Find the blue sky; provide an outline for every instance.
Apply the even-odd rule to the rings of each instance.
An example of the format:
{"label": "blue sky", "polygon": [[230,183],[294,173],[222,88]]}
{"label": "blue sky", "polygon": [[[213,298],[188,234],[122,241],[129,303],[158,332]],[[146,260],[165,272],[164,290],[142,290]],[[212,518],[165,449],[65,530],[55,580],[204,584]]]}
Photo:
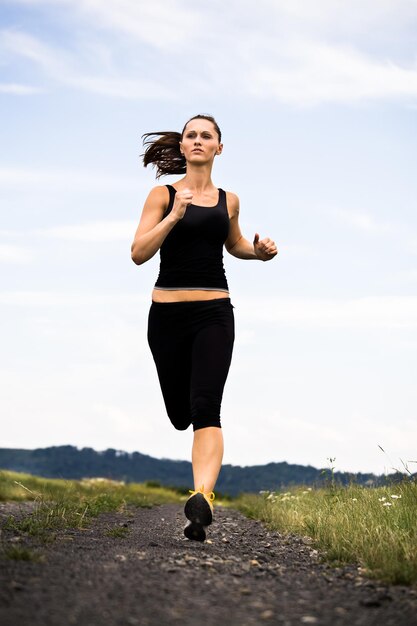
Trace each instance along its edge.
{"label": "blue sky", "polygon": [[403,0],[330,2],[325,0],[307,3],[285,0],[188,2],[177,0],[142,3],[131,0],[0,0],[0,112],[1,120],[0,195],[1,412],[8,428],[2,430],[2,446],[27,448],[65,444],[139,451],[159,457],[189,459],[192,432],[176,433],[166,418],[146,337],[146,321],[158,258],[138,268],[130,261],[130,245],[146,194],[155,183],[154,172],[143,168],[139,159],[143,132],[181,129],[187,119],[199,111],[214,114],[223,131],[224,151],[215,164],[213,182],[240,195],[242,228],[249,239],[257,231],[276,240],[281,253],[272,263],[243,262],[224,254],[237,325],[236,348],[223,403],[223,424],[226,441],[225,462],[244,465],[283,461],[324,466],[335,456],[337,470],[382,472],[417,459],[417,225],[416,210],[417,2]]}

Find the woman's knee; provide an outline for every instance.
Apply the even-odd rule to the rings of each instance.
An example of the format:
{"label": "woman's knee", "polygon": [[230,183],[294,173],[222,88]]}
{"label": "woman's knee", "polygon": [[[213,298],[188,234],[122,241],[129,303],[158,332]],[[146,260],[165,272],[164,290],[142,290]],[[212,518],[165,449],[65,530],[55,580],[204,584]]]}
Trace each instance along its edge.
{"label": "woman's knee", "polygon": [[187,429],[190,425],[192,421],[191,417],[184,418],[184,414],[168,413],[168,416],[172,424],[176,430],[183,431]]}
{"label": "woman's knee", "polygon": [[211,426],[215,426],[220,427],[220,419],[221,397],[217,394],[209,393],[205,390],[199,390],[198,392],[194,392],[191,399],[191,416],[194,430]]}
{"label": "woman's knee", "polygon": [[221,428],[221,423],[220,416],[215,417],[199,417],[195,418],[192,422],[194,431],[209,427],[216,427]]}

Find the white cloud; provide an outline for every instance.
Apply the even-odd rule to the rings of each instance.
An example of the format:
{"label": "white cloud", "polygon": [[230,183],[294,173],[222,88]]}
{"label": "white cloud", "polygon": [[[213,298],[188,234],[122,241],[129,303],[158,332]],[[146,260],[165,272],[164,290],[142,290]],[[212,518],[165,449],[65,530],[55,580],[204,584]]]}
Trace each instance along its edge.
{"label": "white cloud", "polygon": [[171,51],[173,46],[184,44],[185,39],[195,39],[197,33],[201,32],[202,24],[202,15],[195,6],[184,0],[154,0],[150,3],[133,0],[108,0],[104,3],[98,0],[72,0],[70,4],[76,4],[78,10],[86,16],[90,16],[95,23],[114,31],[120,31],[159,48]]}
{"label": "white cloud", "polygon": [[170,99],[174,97],[174,92],[155,82],[147,81],[140,78],[115,78],[106,76],[100,77],[88,75],[83,75],[80,73],[71,73],[67,71],[64,74],[58,75],[54,72],[52,74],[54,79],[59,80],[70,86],[101,95],[131,100],[151,99]]}
{"label": "white cloud", "polygon": [[[276,324],[293,328],[309,328],[386,329],[413,330],[417,328],[417,297],[409,296],[383,296],[333,299],[327,298],[277,298],[269,296],[263,300],[257,297],[255,302],[251,298],[238,297],[239,316],[250,337],[250,325]],[[0,295],[0,303],[15,306],[34,307],[51,306],[62,307],[92,304],[96,305],[101,304],[105,307],[114,302],[114,296],[100,293],[93,294],[27,291],[2,291]],[[116,300],[119,304],[123,302],[125,307],[149,303],[149,294],[137,294],[119,293]]]}
{"label": "white cloud", "polygon": [[[27,59],[39,67],[49,77],[58,83],[71,87],[98,94],[126,99],[147,99],[172,98],[174,91],[170,88],[166,88],[159,82],[148,80],[139,75],[133,76],[126,76],[122,68],[100,67],[101,58],[90,58],[92,47],[88,46],[72,52],[64,50],[55,46],[47,45],[40,40],[26,33],[10,30],[3,30],[0,34],[0,45],[5,51]],[[87,71],[90,64],[91,70]]]}
{"label": "white cloud", "polygon": [[[42,228],[15,231],[9,230],[0,230],[0,236],[9,240],[19,240],[23,237],[32,242],[37,238],[96,243],[124,241],[132,241],[137,226],[137,222],[133,220],[102,220],[81,223],[77,224],[71,224]],[[11,261],[20,257],[26,260],[31,258],[28,252],[23,247],[13,244],[0,244],[0,258],[8,259]]]}
{"label": "white cloud", "polygon": [[18,265],[24,265],[29,263],[33,260],[33,256],[31,252],[25,248],[21,246],[10,244],[0,244],[0,263]]}
{"label": "white cloud", "polygon": [[301,24],[305,22],[310,25],[320,26],[327,32],[331,31],[354,32],[365,33],[369,39],[368,26],[372,25],[381,27],[391,25],[391,31],[383,30],[381,34],[388,38],[392,37],[392,33],[397,25],[408,25],[410,20],[417,16],[417,4],[412,0],[380,0],[376,2],[372,0],[344,0],[336,3],[332,0],[316,0],[312,2],[305,2],[301,0],[263,0],[259,4],[268,7],[271,14],[281,18],[288,16]]}
{"label": "white cloud", "polygon": [[132,240],[137,224],[136,222],[129,220],[111,220],[105,221],[88,222],[82,224],[68,225],[33,230],[33,233],[42,237],[72,241],[80,241],[96,243],[105,242]]}
{"label": "white cloud", "polygon": [[0,85],[0,93],[15,95],[31,95],[41,93],[45,90],[38,87],[33,86],[14,83],[4,83]]}
{"label": "white cloud", "polygon": [[281,101],[296,105],[314,105],[324,102],[351,102],[370,99],[415,98],[417,94],[417,67],[405,68],[390,61],[373,59],[368,55],[345,45],[332,45],[312,40],[293,40],[277,45],[274,39],[269,41],[262,37],[257,44],[252,43],[259,51],[263,51],[263,60],[256,56],[250,61],[248,89],[252,95],[259,97],[273,97]]}
{"label": "white cloud", "polygon": [[202,21],[202,12],[185,0],[154,0],[150,3],[133,0],[108,0],[104,2],[97,0],[17,0],[16,2],[24,5],[41,6],[69,9],[77,19],[96,29],[103,29],[128,35],[137,40],[148,43],[158,48],[163,48],[172,51],[173,46],[181,45],[186,39],[195,38],[203,26]]}
{"label": "white cloud", "polygon": [[52,186],[69,188],[68,187],[82,189],[114,190],[121,189],[142,190],[144,183],[140,182],[139,178],[114,174],[113,172],[88,170],[44,168],[8,167],[0,167],[0,188],[15,188],[19,189],[23,188],[27,189],[32,186],[41,188],[47,186],[49,190]]}
{"label": "white cloud", "polygon": [[282,32],[300,32],[304,35],[315,31],[321,37],[327,34],[342,34],[359,35],[368,40],[377,35],[391,41],[399,30],[410,26],[411,20],[417,17],[417,4],[412,0],[346,0],[336,3],[332,0],[316,0],[310,3],[299,0],[258,0],[255,8],[251,0],[230,0],[227,4],[220,0],[213,0],[208,4],[192,5],[186,0],[155,0],[150,4],[137,2],[133,0],[108,0],[104,3],[99,0],[15,0],[14,4],[26,5],[59,9],[69,9],[91,26],[100,26],[148,41],[158,46],[177,44],[198,35],[200,41],[213,33],[214,39],[227,30],[230,35],[240,28],[262,22],[265,32],[272,27],[278,29],[282,24]]}
{"label": "white cloud", "polygon": [[[72,18],[74,25],[82,23],[84,35],[71,36],[66,48],[49,45],[28,34],[11,30],[3,31],[2,44],[4,50],[32,61],[54,80],[69,87],[109,96],[136,99],[152,98],[163,99],[179,98],[192,83],[193,96],[207,96],[219,90],[259,98],[266,98],[297,106],[311,106],[326,102],[351,102],[394,99],[405,100],[411,105],[417,96],[417,71],[413,40],[408,34],[410,20],[417,18],[417,5],[403,0],[397,3],[350,0],[337,4],[324,0],[313,3],[261,0],[254,9],[253,2],[214,3],[191,6],[183,0],[156,0],[151,3],[139,3],[132,0],[60,0],[45,3],[41,0],[30,4],[56,6],[55,20]],[[60,8],[65,10],[61,17]]]}
{"label": "white cloud", "polygon": [[[0,292],[0,303],[4,305],[41,308],[39,307],[62,307],[67,308],[72,306],[77,308],[87,306],[102,306],[106,308],[115,302],[115,296],[112,294],[64,292],[50,291],[23,291],[16,290],[14,291],[6,291]],[[149,294],[121,294],[117,293],[117,303],[126,306],[138,306],[149,302]]]}
{"label": "white cloud", "polygon": [[331,215],[346,224],[358,230],[373,234],[390,233],[399,230],[399,225],[388,222],[384,222],[376,220],[375,217],[363,211],[340,209],[335,209],[331,211]]}
{"label": "white cloud", "polygon": [[262,324],[268,323],[300,328],[398,329],[408,330],[417,328],[417,297],[409,296],[377,296],[373,297],[333,299],[325,298],[319,299],[297,298],[265,298],[265,302],[247,300],[243,298],[240,302],[242,306],[241,317],[252,322],[256,321]]}
{"label": "white cloud", "polygon": [[[248,465],[282,460],[294,463],[310,464],[319,468],[329,467],[329,457],[334,458],[336,471],[371,472],[380,474],[393,472],[393,468],[401,467],[401,459],[405,460],[416,457],[413,453],[417,432],[416,422],[402,418],[396,424],[387,424],[381,420],[377,423],[366,415],[358,412],[350,412],[343,421],[326,406],[327,424],[313,407],[299,415],[289,411],[273,411],[258,418],[256,425],[256,438],[263,446],[253,446],[253,438],[247,436],[248,426],[251,422],[250,416],[241,415],[238,423],[228,423],[227,415],[232,415],[233,404],[229,412],[225,412],[224,426],[227,445],[227,462],[238,463]],[[392,461],[382,454],[377,445],[382,442],[390,454]],[[416,471],[416,466],[410,465],[411,471]],[[234,445],[237,440],[240,446]]]}
{"label": "white cloud", "polygon": [[[328,456],[337,457],[337,469],[383,469],[383,460],[375,444],[380,443],[394,457],[410,458],[417,423],[409,417],[412,404],[407,397],[401,405],[396,397],[403,391],[394,380],[375,398],[385,376],[396,368],[395,360],[398,356],[398,343],[385,343],[389,333],[371,318],[388,307],[386,318],[391,324],[403,321],[401,309],[416,321],[417,299],[374,299],[364,307],[361,300],[274,299],[267,297],[254,302],[241,300],[238,305],[241,330],[223,406],[223,422],[227,443],[227,462],[251,464],[282,460],[324,466]],[[191,433],[179,434],[173,431],[165,414],[161,395],[146,338],[146,321],[150,294],[109,293],[3,292],[0,298],[4,314],[17,323],[19,332],[10,335],[11,322],[3,325],[2,407],[13,418],[7,445],[16,446],[23,434],[27,447],[68,443],[141,451],[158,456],[188,458]],[[241,340],[254,329],[268,333],[271,342],[274,327],[282,322],[283,327],[312,328],[332,327],[336,321],[342,327],[358,329],[380,328],[371,349],[381,353],[380,341],[386,348],[383,359],[374,358],[376,372],[357,371],[346,363],[346,353],[327,360],[311,354],[312,344],[308,342],[298,364],[285,351],[278,354],[263,343],[244,351]],[[256,419],[256,439],[265,445],[254,446],[253,415]],[[391,404],[396,406],[396,422],[392,424]],[[318,372],[311,371],[309,364],[313,359]],[[39,438],[39,424],[44,428],[43,440]],[[329,350],[329,344],[324,341],[323,350]],[[380,379],[372,384],[373,375]],[[160,435],[155,439],[155,427]],[[62,396],[68,400],[63,406]]]}
{"label": "white cloud", "polygon": [[[417,281],[417,268],[412,268],[412,269],[396,272],[396,273],[392,275],[397,279],[398,279],[407,283],[412,283]],[[417,251],[417,246],[416,249]]]}
{"label": "white cloud", "polygon": [[390,238],[390,248],[394,242],[400,245],[402,251],[412,255],[417,255],[417,238],[415,234],[415,230],[406,224],[398,222],[378,220],[372,215],[364,211],[360,211],[349,209],[334,209],[328,212],[328,213],[342,223],[360,232],[373,236],[382,236]]}
{"label": "white cloud", "polygon": [[310,245],[293,243],[289,242],[284,242],[284,244],[279,247],[279,252],[284,255],[286,259],[311,259],[318,256],[318,251],[316,247]]}

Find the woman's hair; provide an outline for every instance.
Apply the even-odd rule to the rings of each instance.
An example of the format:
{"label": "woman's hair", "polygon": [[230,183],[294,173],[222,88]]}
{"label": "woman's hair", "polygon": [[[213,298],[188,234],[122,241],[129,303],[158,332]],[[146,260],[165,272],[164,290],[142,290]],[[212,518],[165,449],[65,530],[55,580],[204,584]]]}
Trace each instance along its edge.
{"label": "woman's hair", "polygon": [[186,161],[180,150],[180,142],[187,126],[189,122],[195,119],[204,119],[212,122],[219,138],[219,144],[221,141],[221,131],[216,121],[211,115],[199,114],[189,119],[186,123],[181,133],[170,131],[146,133],[142,137],[145,148],[145,152],[141,155],[145,168],[150,164],[157,169],[156,179],[164,175],[175,174],[184,174],[186,171]]}

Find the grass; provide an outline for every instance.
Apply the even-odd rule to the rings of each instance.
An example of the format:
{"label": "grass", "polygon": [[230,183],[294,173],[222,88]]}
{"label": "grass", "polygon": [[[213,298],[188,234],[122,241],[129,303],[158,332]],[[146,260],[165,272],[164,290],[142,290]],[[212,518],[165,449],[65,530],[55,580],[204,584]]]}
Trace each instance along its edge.
{"label": "grass", "polygon": [[11,546],[5,548],[3,552],[5,557],[12,560],[27,561],[37,562],[42,560],[42,556],[36,551],[30,549],[24,546]]}
{"label": "grass", "polygon": [[340,487],[334,484],[324,488],[297,488],[284,492],[265,492],[258,495],[240,496],[235,505],[248,516],[264,521],[269,527],[284,533],[292,533],[311,537],[316,545],[325,555],[326,560],[336,564],[357,563],[367,575],[389,583],[410,585],[417,582],[417,483],[411,480],[405,480],[401,483],[375,488],[366,488],[355,485]]}
{"label": "grass", "polygon": [[0,501],[34,501],[34,508],[32,514],[16,517],[11,515],[3,525],[4,529],[36,536],[46,541],[54,538],[54,532],[61,529],[85,527],[91,518],[108,511],[124,511],[128,505],[147,507],[168,502],[180,502],[180,494],[165,488],[134,483],[125,484],[121,482],[98,478],[81,480],[47,479],[10,471],[0,471]]}
{"label": "grass", "polygon": [[[258,495],[245,495],[235,500],[221,503],[238,508],[249,517],[261,520],[271,528],[286,534],[292,533],[311,537],[316,547],[320,549],[327,560],[336,564],[356,563],[366,575],[391,583],[412,584],[417,582],[417,482],[408,480],[385,487],[367,488],[355,485],[340,487],[332,480],[327,488],[297,488],[284,492],[265,492]],[[45,541],[53,539],[56,531],[71,528],[84,528],[94,516],[107,511],[124,511],[128,505],[147,507],[168,502],[180,502],[187,494],[182,490],[170,490],[152,482],[145,484],[118,482],[104,479],[72,480],[47,479],[9,471],[0,471],[0,501],[34,501],[33,513],[27,515],[11,516],[1,526],[18,534],[31,535]],[[14,559],[36,560],[39,556],[27,547],[15,545],[4,549],[5,556]],[[121,526],[108,529],[106,535],[116,538],[126,537],[130,529]]]}
{"label": "grass", "polygon": [[117,538],[124,538],[129,534],[129,530],[127,527],[119,526],[115,526],[117,527],[110,528],[106,531],[105,535],[110,537]]}

